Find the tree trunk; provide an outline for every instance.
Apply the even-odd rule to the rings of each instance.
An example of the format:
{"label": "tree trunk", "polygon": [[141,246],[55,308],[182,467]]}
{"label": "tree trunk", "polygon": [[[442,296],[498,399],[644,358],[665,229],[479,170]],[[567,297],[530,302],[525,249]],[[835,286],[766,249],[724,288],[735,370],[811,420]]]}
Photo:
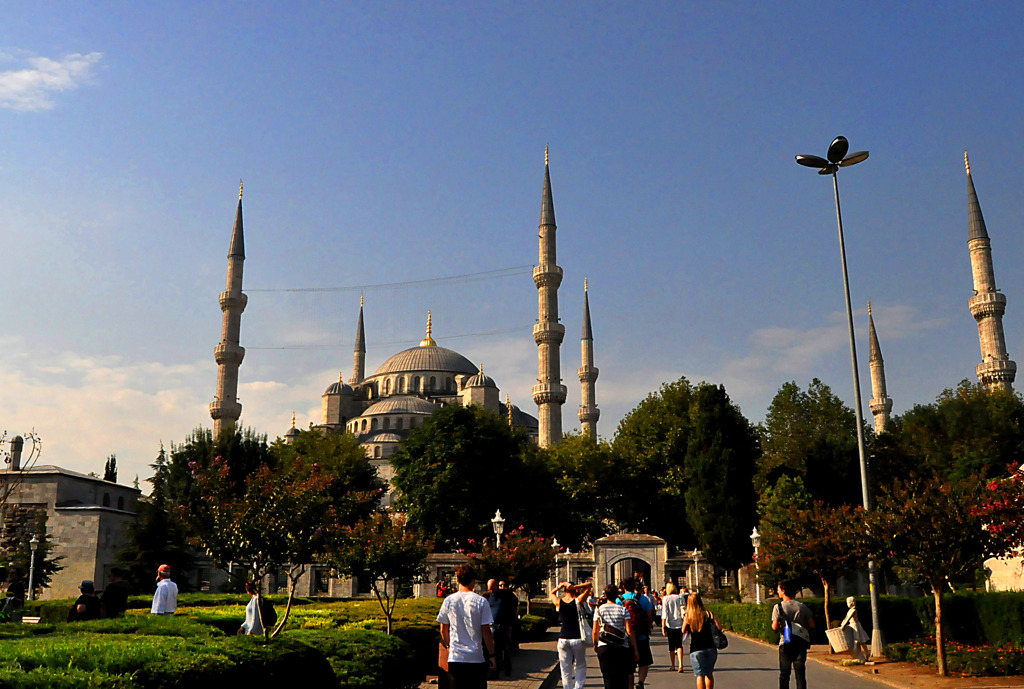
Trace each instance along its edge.
{"label": "tree trunk", "polygon": [[[824,578],[820,578],[823,584],[824,594],[824,603],[825,629],[827,630],[832,628],[831,618],[829,610],[831,593],[831,586],[829,581]],[[831,643],[828,643],[829,655],[836,654]]]}
{"label": "tree trunk", "polygon": [[946,663],[946,658],[942,625],[941,601],[942,599],[942,588],[941,583],[937,586],[933,586],[933,592],[935,600],[935,618],[936,634],[937,666],[938,675],[943,676],[947,676]]}
{"label": "tree trunk", "polygon": [[377,599],[378,603],[385,615],[386,621],[386,633],[390,636],[392,632],[392,626],[393,606],[390,605],[391,600],[387,592],[387,579],[383,581],[384,594],[382,595],[378,586],[376,578],[371,581],[371,588]]}
{"label": "tree trunk", "polygon": [[529,615],[531,614],[531,604],[530,600],[531,596],[531,591],[530,587],[524,587],[524,591],[526,594],[526,614]]}
{"label": "tree trunk", "polygon": [[305,567],[302,567],[297,575],[293,577],[291,571],[288,572],[289,581],[288,590],[288,596],[286,604],[286,608],[284,614],[270,635],[270,639],[276,637],[284,627],[288,619],[293,602],[295,588],[297,583],[297,579],[304,573]]}

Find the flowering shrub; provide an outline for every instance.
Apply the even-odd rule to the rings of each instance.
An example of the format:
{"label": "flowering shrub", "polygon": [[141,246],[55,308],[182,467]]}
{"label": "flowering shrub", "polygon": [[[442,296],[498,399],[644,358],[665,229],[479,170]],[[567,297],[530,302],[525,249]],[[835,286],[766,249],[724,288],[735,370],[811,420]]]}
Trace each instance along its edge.
{"label": "flowering shrub", "polygon": [[[970,676],[1000,676],[1024,674],[1024,649],[1008,645],[1001,646],[960,644],[955,642],[946,642],[945,647],[948,672]],[[926,638],[890,644],[886,648],[885,655],[889,660],[911,662],[918,665],[934,667],[937,663],[935,637]]]}

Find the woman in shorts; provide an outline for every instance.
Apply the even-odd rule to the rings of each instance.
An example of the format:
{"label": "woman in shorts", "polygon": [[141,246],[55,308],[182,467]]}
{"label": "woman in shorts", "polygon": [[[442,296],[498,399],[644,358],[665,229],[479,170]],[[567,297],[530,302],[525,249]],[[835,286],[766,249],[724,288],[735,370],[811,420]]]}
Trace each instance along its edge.
{"label": "woman in shorts", "polygon": [[673,582],[666,585],[666,594],[662,599],[662,627],[663,635],[667,638],[670,655],[670,668],[682,674],[684,665],[683,660],[683,616],[685,608],[685,603],[683,599],[678,593],[678,589]]}
{"label": "woman in shorts", "polygon": [[713,624],[721,631],[721,626],[712,614],[705,609],[700,594],[695,592],[690,595],[687,604],[683,627],[683,634],[690,633],[690,660],[696,680],[696,689],[714,689],[714,678],[713,674],[718,652],[714,645],[711,628]]}

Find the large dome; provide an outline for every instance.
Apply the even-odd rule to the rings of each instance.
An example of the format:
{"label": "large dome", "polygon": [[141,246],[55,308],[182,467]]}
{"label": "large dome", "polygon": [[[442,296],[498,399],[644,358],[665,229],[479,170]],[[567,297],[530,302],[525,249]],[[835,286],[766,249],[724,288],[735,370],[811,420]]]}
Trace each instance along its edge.
{"label": "large dome", "polygon": [[473,375],[478,373],[478,368],[466,358],[453,350],[437,346],[416,346],[400,352],[392,356],[377,369],[374,376],[419,371],[426,371],[449,372]]}

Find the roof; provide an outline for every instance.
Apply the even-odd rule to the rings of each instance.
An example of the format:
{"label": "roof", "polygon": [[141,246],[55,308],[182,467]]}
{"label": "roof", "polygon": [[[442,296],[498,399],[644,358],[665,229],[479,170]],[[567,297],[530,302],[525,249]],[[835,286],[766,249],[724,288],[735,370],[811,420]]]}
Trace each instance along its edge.
{"label": "roof", "polygon": [[339,394],[345,392],[349,394],[353,394],[353,389],[347,384],[339,380],[333,383],[325,390],[324,395]]}
{"label": "roof", "polygon": [[396,443],[401,442],[402,438],[398,434],[388,431],[383,432],[379,432],[366,438],[360,442],[364,443]]}
{"label": "roof", "polygon": [[392,396],[370,406],[362,412],[361,416],[408,413],[417,414],[432,414],[441,407],[429,401],[414,396]]}
{"label": "roof", "polygon": [[465,388],[474,387],[483,387],[496,388],[497,386],[492,378],[481,371],[475,375],[466,380],[464,384]]}
{"label": "roof", "polygon": [[[512,414],[512,423],[513,427],[537,429],[539,425],[538,419],[521,410],[518,406],[511,404]],[[500,415],[504,418],[508,418],[508,405],[500,404]]]}
{"label": "roof", "polygon": [[9,469],[4,470],[0,470],[0,480],[9,475],[38,476],[57,474],[87,481],[91,481],[103,484],[110,487],[115,487],[123,490],[135,492],[141,494],[141,490],[137,489],[132,486],[105,481],[101,478],[84,474],[70,470],[54,465],[37,465],[17,471],[13,471]]}
{"label": "roof", "polygon": [[392,356],[376,370],[374,376],[390,374],[423,371],[432,371],[458,373],[472,375],[478,373],[478,367],[462,355],[452,350],[438,346],[417,346],[402,351]]}

